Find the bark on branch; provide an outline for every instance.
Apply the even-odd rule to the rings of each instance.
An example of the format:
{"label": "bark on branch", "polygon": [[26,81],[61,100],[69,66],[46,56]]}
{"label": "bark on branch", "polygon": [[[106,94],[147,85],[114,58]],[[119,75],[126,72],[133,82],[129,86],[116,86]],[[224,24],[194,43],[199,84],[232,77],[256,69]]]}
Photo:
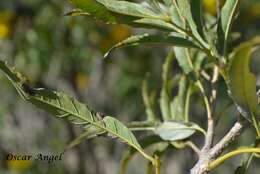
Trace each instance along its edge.
{"label": "bark on branch", "polygon": [[237,121],[234,125],[229,131],[214,147],[209,150],[209,152],[204,152],[202,151],[200,155],[199,160],[196,165],[192,168],[190,173],[193,174],[207,174],[209,171],[208,167],[210,163],[221,155],[225,148],[229,146],[232,142],[234,142],[239,135],[241,135],[242,132],[247,122],[243,121]]}

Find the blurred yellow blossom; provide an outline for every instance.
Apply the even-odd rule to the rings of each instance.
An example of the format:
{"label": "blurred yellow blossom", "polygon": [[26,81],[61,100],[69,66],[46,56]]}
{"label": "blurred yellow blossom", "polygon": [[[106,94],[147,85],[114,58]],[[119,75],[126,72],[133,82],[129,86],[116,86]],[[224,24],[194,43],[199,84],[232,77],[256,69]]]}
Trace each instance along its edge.
{"label": "blurred yellow blossom", "polygon": [[[217,13],[217,5],[216,0],[203,0],[203,3],[206,11],[212,15],[216,15]],[[223,6],[225,1],[226,0],[220,0],[220,5]]]}
{"label": "blurred yellow blossom", "polygon": [[5,12],[0,12],[0,39],[3,39],[9,36],[10,32],[10,27],[11,19],[12,21],[14,15],[13,14],[12,12],[8,11],[3,11]]}
{"label": "blurred yellow blossom", "polygon": [[89,78],[86,74],[82,73],[78,73],[75,78],[75,82],[78,89],[83,90],[87,88],[88,84]]}
{"label": "blurred yellow blossom", "polygon": [[11,170],[20,171],[24,171],[28,169],[32,166],[32,160],[8,160],[7,163],[8,168]]}
{"label": "blurred yellow blossom", "polygon": [[113,27],[111,33],[111,38],[113,42],[113,43],[117,43],[125,39],[130,36],[131,32],[130,28],[124,25],[117,25]]}
{"label": "blurred yellow blossom", "polygon": [[9,34],[9,29],[7,25],[3,24],[0,23],[0,40],[2,38],[6,38]]}
{"label": "blurred yellow blossom", "polygon": [[254,18],[259,18],[260,16],[260,3],[255,3],[254,5],[253,3],[249,9],[249,11],[253,17]]}
{"label": "blurred yellow blossom", "polygon": [[125,39],[131,35],[131,29],[125,25],[116,25],[112,27],[110,32],[109,33],[108,37],[105,37],[101,40],[100,45],[102,52],[104,52],[108,51],[111,47],[119,42],[123,41]]}

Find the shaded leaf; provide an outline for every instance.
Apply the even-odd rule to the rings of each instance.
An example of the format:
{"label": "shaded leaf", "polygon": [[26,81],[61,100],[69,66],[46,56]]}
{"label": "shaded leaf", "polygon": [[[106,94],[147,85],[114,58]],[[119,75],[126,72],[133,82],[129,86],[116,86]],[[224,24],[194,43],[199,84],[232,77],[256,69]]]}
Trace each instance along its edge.
{"label": "shaded leaf", "polygon": [[249,65],[251,55],[252,51],[252,45],[250,44],[242,44],[236,51],[232,59],[231,65],[228,71],[229,78],[228,79],[228,84],[231,96],[237,105],[239,112],[245,117],[250,118],[250,116],[256,115],[257,108],[258,102],[257,103],[256,86],[256,79],[254,75],[250,72]]}
{"label": "shaded leaf", "polygon": [[164,44],[173,46],[184,47],[188,47],[197,48],[197,46],[187,39],[184,39],[184,38],[167,35],[158,35],[160,34],[155,35],[151,35],[146,33],[146,34],[132,36],[117,44],[110,49],[105,55],[105,57],[113,50],[117,48],[129,46],[133,46],[141,44]]}
{"label": "shaded leaf", "polygon": [[173,62],[175,57],[174,54],[173,50],[171,49],[169,52],[168,56],[167,56],[164,64],[163,65],[162,77],[163,81],[162,88],[160,94],[160,107],[162,114],[163,120],[170,120],[171,118],[170,102],[172,95],[171,97],[170,90],[171,92],[170,85],[170,78],[171,74],[170,71],[172,66],[173,68]]}
{"label": "shaded leaf", "polygon": [[89,14],[90,15],[107,23],[113,23],[113,24],[117,23],[116,21],[116,17],[108,10],[103,5],[99,3],[95,0],[70,0],[76,7],[80,9],[85,13]]}
{"label": "shaded leaf", "polygon": [[197,27],[198,32],[202,38],[204,37],[203,26],[203,22],[202,17],[203,19],[202,8],[202,1],[200,0],[191,0],[191,9],[192,17]]}
{"label": "shaded leaf", "polygon": [[181,67],[185,74],[187,74],[187,75],[193,72],[194,70],[194,68],[192,63],[191,58],[189,54],[189,50],[186,48],[175,47],[174,49],[176,57],[177,60],[180,67]]}
{"label": "shaded leaf", "polygon": [[222,9],[221,10],[221,14],[218,23],[217,31],[218,39],[218,49],[219,53],[223,55],[226,54],[227,41],[232,24],[233,21],[235,17],[235,13],[236,9],[238,6],[239,0],[226,0],[226,1]]}
{"label": "shaded leaf", "polygon": [[[182,16],[186,19],[189,26],[193,34],[200,43],[206,48],[210,47],[209,46],[204,40],[200,34],[199,31],[202,32],[202,28],[199,27],[202,27],[201,20],[201,16],[197,16],[200,15],[200,10],[202,9],[194,9],[196,8],[200,8],[201,4],[200,0],[177,0],[180,13],[181,17]],[[191,7],[191,3],[193,6],[195,7]],[[192,16],[196,13],[198,13],[194,16]]]}
{"label": "shaded leaf", "polygon": [[178,95],[175,97],[174,98],[172,102],[171,100],[171,115],[173,120],[180,121],[188,121],[186,120],[185,119],[185,107],[186,97],[189,97],[187,92],[188,90],[188,82],[186,76],[182,76],[179,82],[178,88],[179,87],[178,91]]}

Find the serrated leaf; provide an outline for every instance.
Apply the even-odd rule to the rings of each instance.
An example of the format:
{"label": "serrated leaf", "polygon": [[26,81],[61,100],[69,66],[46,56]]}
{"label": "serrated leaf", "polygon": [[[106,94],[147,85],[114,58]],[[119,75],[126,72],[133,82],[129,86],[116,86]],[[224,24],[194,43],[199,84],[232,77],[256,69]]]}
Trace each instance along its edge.
{"label": "serrated leaf", "polygon": [[[138,151],[132,147],[128,149],[125,153],[121,161],[120,174],[125,174],[127,169],[127,167],[129,163],[134,156]],[[154,144],[160,143],[164,141],[158,136],[156,135],[149,135],[151,136],[144,137],[144,138],[140,140],[140,144],[144,149]]]}
{"label": "serrated leaf", "polygon": [[187,21],[188,24],[193,34],[200,43],[206,48],[210,47],[209,46],[204,40],[202,36],[201,37],[200,32],[202,32],[202,28],[201,19],[198,19],[202,17],[197,15],[201,14],[200,13],[200,10],[202,9],[194,9],[196,8],[200,8],[201,4],[200,0],[177,0],[178,5],[180,13],[180,15],[184,17]]}
{"label": "serrated leaf", "polygon": [[167,35],[161,35],[157,34],[155,35],[151,35],[146,33],[146,34],[132,36],[126,39],[112,47],[105,55],[105,57],[112,51],[117,48],[129,46],[133,46],[141,44],[163,44],[180,47],[188,47],[197,48],[197,46],[187,39],[184,39],[184,38]]}
{"label": "serrated leaf", "polygon": [[221,14],[218,22],[217,33],[218,37],[218,41],[217,45],[219,53],[223,55],[226,54],[226,50],[229,33],[231,29],[232,24],[235,17],[235,12],[238,6],[239,0],[226,0],[226,1],[222,9],[221,10]]}
{"label": "serrated leaf", "polygon": [[153,159],[143,152],[142,148],[131,131],[119,121],[112,117],[106,116],[103,120],[99,115],[99,114],[92,111],[89,107],[73,98],[61,92],[54,91],[46,89],[24,88],[29,84],[25,84],[23,79],[20,78],[18,72],[14,71],[7,66],[5,62],[0,61],[0,68],[12,83],[22,97],[27,101],[49,113],[59,118],[62,118],[67,120],[73,124],[80,125],[84,127],[90,125],[98,129],[100,129],[116,137],[134,148],[138,151],[148,159],[153,161]]}
{"label": "serrated leaf", "polygon": [[110,133],[114,136],[118,137],[119,138],[131,146],[135,147],[136,149],[140,149],[141,147],[133,133],[123,124],[118,120],[112,117],[108,116],[106,116],[103,120],[105,124],[105,128],[113,131],[107,131]]}
{"label": "serrated leaf", "polygon": [[161,137],[163,139],[167,141],[174,141],[181,140],[185,139],[189,137],[195,133],[198,126],[196,124],[192,123],[184,123],[169,121],[165,122],[164,122],[155,129],[155,133]]}
{"label": "serrated leaf", "polygon": [[231,65],[228,71],[228,84],[230,92],[230,94],[237,106],[240,113],[245,117],[249,118],[252,116],[256,116],[257,112],[257,104],[258,106],[256,91],[256,79],[254,75],[250,71],[249,67],[250,59],[252,51],[252,45],[250,44],[244,44],[239,47],[236,51],[232,59]]}

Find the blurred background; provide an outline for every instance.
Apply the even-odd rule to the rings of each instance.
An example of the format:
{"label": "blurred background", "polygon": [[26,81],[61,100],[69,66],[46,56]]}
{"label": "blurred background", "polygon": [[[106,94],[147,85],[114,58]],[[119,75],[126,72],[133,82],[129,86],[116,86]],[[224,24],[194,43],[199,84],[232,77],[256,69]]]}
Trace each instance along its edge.
{"label": "blurred background", "polygon": [[[14,65],[29,78],[31,84],[36,87],[44,87],[61,90],[90,105],[93,109],[116,117],[123,122],[145,119],[145,109],[142,101],[141,90],[141,84],[147,73],[149,73],[149,87],[156,90],[160,89],[161,77],[161,67],[169,48],[145,46],[126,48],[115,51],[109,58],[103,59],[104,53],[114,44],[135,33],[144,33],[143,29],[132,29],[122,25],[106,25],[85,17],[69,17],[63,15],[74,8],[67,1],[63,0],[0,0],[0,60],[7,60],[10,65]],[[85,142],[78,146],[66,152],[62,161],[49,164],[44,162],[30,161],[21,162],[13,161],[6,161],[5,158],[8,153],[19,154],[58,154],[62,152],[68,143],[80,134],[81,129],[54,118],[50,115],[22,101],[5,77],[0,72],[0,173],[7,174],[19,173],[36,174],[114,174],[119,173],[120,160],[126,146],[118,142],[105,138],[99,138]],[[237,42],[250,38],[260,33],[260,0],[248,0],[243,2],[241,13],[236,22],[233,30],[241,33]],[[163,174],[185,174],[194,164],[196,159],[190,149],[178,150],[171,148],[163,158]],[[129,173],[136,174],[145,174],[147,161],[137,155],[131,163],[129,169]],[[203,105],[193,96],[194,108],[192,117],[195,122],[201,123],[204,127]],[[229,161],[212,173],[231,173],[241,161],[241,156]],[[235,120],[235,116],[221,118],[217,139],[223,135]],[[253,132],[247,131],[234,146],[247,145],[253,142]],[[260,52],[255,52],[252,64],[252,69],[259,79],[260,69]],[[216,15],[215,0],[204,0],[205,10],[211,15]],[[257,174],[260,170],[260,159],[254,161],[249,171],[253,174]],[[236,115],[236,111],[232,109],[223,114]],[[174,68],[176,72],[181,71],[176,62]],[[194,139],[201,140],[200,135],[195,135]],[[138,138],[145,135],[137,134]]]}

